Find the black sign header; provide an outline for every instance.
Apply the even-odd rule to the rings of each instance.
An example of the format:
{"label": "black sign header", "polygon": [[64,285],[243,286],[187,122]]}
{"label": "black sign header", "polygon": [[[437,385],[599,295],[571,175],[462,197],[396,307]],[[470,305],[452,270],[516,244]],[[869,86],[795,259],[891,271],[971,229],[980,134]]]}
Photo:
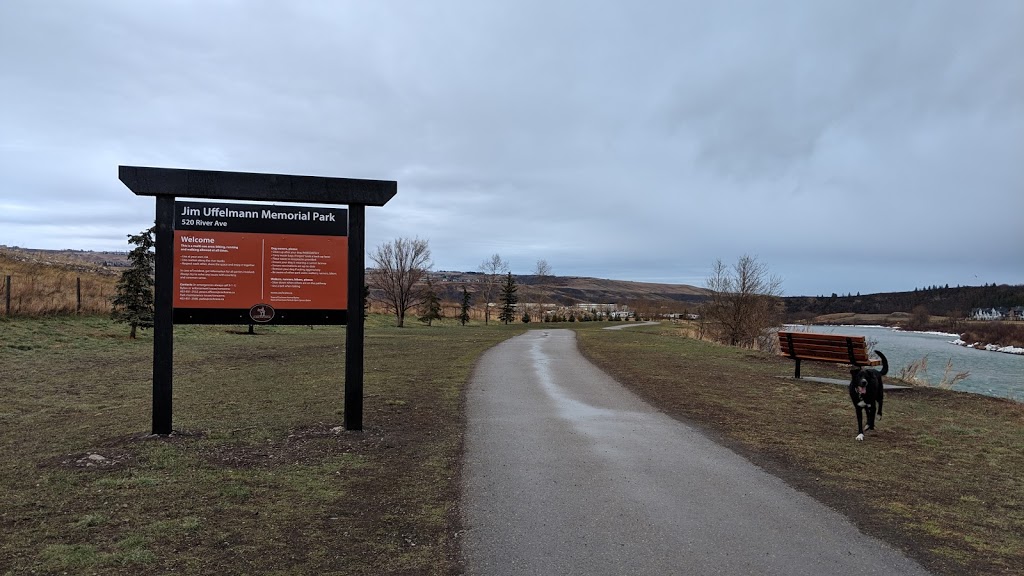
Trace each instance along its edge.
{"label": "black sign header", "polygon": [[247,232],[335,236],[347,236],[347,209],[287,205],[216,203],[175,201],[174,230],[238,232]]}

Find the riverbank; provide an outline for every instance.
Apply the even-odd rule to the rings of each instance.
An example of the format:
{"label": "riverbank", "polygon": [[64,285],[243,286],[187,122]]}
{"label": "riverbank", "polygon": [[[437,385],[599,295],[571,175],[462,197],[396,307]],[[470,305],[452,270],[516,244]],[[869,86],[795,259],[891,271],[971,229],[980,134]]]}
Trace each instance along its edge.
{"label": "riverbank", "polygon": [[997,352],[1020,355],[1024,355],[1024,348],[1012,346],[1001,346],[994,344],[981,344],[980,342],[970,343],[958,338],[958,339],[951,342],[953,344],[970,348],[988,351]]}
{"label": "riverbank", "polygon": [[[961,341],[972,344],[968,346],[976,349],[993,350],[1017,354],[1024,354],[1024,322],[1004,321],[994,321],[992,322],[973,322],[968,324],[960,335]],[[1009,349],[1020,350],[1013,351]]]}

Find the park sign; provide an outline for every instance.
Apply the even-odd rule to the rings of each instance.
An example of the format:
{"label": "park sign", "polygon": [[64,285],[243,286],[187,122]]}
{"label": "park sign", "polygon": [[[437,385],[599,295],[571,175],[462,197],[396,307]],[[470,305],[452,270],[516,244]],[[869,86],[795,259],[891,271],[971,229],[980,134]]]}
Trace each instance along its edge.
{"label": "park sign", "polygon": [[[156,197],[152,433],[162,435],[172,434],[173,326],[177,323],[218,323],[345,324],[344,425],[347,430],[362,430],[364,359],[363,292],[365,277],[365,207],[385,205],[397,192],[396,181],[128,166],[119,166],[119,178],[135,195]],[[214,203],[220,201],[287,203],[291,205]],[[346,205],[348,209],[320,208],[311,205]]]}
{"label": "park sign", "polygon": [[347,323],[347,210],[321,207],[187,202],[176,201],[174,205],[174,307],[173,320],[174,324],[236,324],[259,323],[317,325]]}

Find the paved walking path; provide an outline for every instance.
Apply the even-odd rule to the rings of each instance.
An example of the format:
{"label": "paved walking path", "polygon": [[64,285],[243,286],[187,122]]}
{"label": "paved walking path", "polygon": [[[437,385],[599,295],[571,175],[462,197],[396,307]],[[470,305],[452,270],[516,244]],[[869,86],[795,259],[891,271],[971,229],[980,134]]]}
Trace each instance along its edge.
{"label": "paved walking path", "polygon": [[859,532],[849,521],[683,424],[657,412],[580,356],[570,330],[530,331],[493,348],[481,358],[468,391],[468,425],[463,485],[464,547],[468,575],[757,575],[925,575],[924,569],[884,543]]}
{"label": "paved walking path", "polygon": [[648,326],[655,325],[659,325],[661,322],[650,321],[645,322],[638,322],[618,324],[611,326],[603,328],[603,329],[608,330],[620,330],[633,327]]}
{"label": "paved walking path", "polygon": [[[801,380],[840,385],[845,387],[850,384],[850,379],[841,379],[821,377],[813,377],[803,376]],[[908,386],[883,383],[883,390],[902,390],[911,389],[912,387]]]}

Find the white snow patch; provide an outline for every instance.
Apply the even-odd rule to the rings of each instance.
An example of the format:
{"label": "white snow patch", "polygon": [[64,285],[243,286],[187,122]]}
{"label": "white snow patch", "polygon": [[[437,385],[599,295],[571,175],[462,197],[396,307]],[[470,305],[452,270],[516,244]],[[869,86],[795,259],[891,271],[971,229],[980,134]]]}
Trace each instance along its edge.
{"label": "white snow patch", "polygon": [[960,335],[955,333],[950,333],[935,331],[919,331],[905,330],[898,328],[893,328],[892,331],[920,334],[941,336],[948,337],[955,337],[959,338]]}
{"label": "white snow patch", "polygon": [[1001,346],[997,344],[991,344],[983,345],[979,342],[972,343],[968,343],[959,338],[948,343],[961,346],[968,348],[997,352],[1019,355],[1024,355],[1024,348],[1012,346]]}

